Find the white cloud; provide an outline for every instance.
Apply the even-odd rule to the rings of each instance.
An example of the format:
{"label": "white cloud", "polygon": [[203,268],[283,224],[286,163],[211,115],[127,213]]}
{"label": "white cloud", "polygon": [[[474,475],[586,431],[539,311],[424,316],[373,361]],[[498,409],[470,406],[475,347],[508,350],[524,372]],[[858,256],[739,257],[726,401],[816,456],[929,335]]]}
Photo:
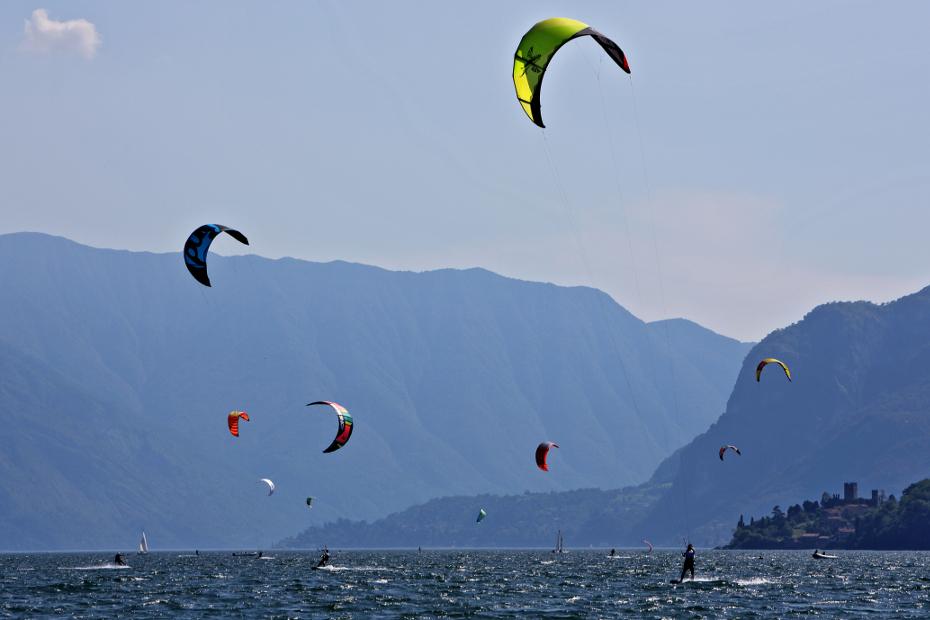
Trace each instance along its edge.
{"label": "white cloud", "polygon": [[55,52],[76,53],[89,60],[93,58],[101,44],[101,39],[95,25],[86,19],[78,19],[63,21],[57,21],[49,18],[48,13],[45,9],[36,9],[32,14],[30,19],[25,21],[24,38],[21,49],[28,52],[46,54]]}

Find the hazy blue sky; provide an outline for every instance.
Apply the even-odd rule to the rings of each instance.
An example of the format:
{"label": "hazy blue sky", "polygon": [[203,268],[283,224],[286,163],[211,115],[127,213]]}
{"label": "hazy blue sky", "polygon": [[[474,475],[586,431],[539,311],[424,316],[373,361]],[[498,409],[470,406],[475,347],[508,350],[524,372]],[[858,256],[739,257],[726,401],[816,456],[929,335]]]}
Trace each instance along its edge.
{"label": "hazy blue sky", "polygon": [[[0,2],[0,232],[40,230],[99,246],[159,251],[179,250],[187,233],[201,223],[220,222],[243,230],[259,255],[359,261],[397,269],[480,266],[519,278],[598,286],[644,319],[683,315],[728,335],[750,340],[797,319],[816,303],[837,299],[888,299],[930,284],[930,3],[922,2],[526,2],[69,2]],[[511,56],[523,32],[540,19],[556,14],[583,19],[617,41],[630,57],[632,83],[588,39],[565,46],[549,69],[543,94],[546,135],[528,121],[514,99]],[[239,251],[229,239],[215,246],[219,253]]]}

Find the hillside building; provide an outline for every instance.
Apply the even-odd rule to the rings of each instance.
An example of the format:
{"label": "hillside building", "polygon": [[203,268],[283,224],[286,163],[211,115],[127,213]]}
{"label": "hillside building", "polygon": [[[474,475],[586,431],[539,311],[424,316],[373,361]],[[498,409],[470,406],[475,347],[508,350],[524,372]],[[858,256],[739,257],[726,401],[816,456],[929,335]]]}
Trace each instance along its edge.
{"label": "hillside building", "polygon": [[844,482],[843,488],[844,486],[843,497],[845,503],[853,502],[857,501],[858,497],[858,482]]}

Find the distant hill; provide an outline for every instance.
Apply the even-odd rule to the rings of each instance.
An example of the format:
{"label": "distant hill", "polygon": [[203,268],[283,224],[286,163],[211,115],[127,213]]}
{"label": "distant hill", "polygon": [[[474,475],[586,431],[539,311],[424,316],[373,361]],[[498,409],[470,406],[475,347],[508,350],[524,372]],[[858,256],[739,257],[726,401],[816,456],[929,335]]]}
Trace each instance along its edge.
{"label": "distant hill", "polygon": [[[262,546],[309,526],[340,518],[372,519],[439,496],[625,486],[646,480],[660,460],[703,430],[719,415],[748,346],[682,320],[646,325],[600,291],[512,280],[480,269],[409,273],[351,264],[210,255],[211,289],[191,279],[179,255],[94,249],[48,235],[0,235],[0,408],[5,414],[0,440],[0,549],[131,547],[144,527],[152,547]],[[303,406],[320,397],[339,401],[352,411],[357,427],[349,445],[335,454],[321,454],[336,431],[332,414]],[[548,439],[560,442],[552,473],[542,475],[531,462],[536,443]],[[244,408],[251,416],[237,441],[226,432],[226,413]],[[268,498],[257,483],[261,476],[274,479],[279,489]],[[317,498],[311,511],[303,503],[307,495]]]}
{"label": "distant hill", "polygon": [[[444,497],[411,507],[372,522],[344,519],[310,527],[277,543],[279,547],[297,549],[315,548],[324,544],[339,548],[486,547],[544,547],[554,544],[556,531],[561,530],[568,547],[611,546],[633,547],[643,545],[642,520],[670,488],[675,460],[673,455],[657,470],[650,481],[636,486],[610,490],[586,489],[556,492]],[[483,508],[489,515],[480,524],[476,523],[477,512]]]}
{"label": "distant hill", "polygon": [[[642,529],[651,535],[669,540],[680,532],[706,544],[726,543],[740,514],[766,515],[777,505],[785,506],[800,497],[817,497],[824,488],[835,488],[839,481],[858,481],[860,489],[885,488],[894,493],[930,472],[930,376],[930,287],[882,306],[866,302],[832,303],[815,308],[802,321],[769,335],[747,355],[734,390],[720,419],[676,455],[676,462],[664,465],[665,472],[675,470],[672,487],[641,522]],[[777,368],[767,368],[759,384],[754,376],[757,361],[771,355],[790,365],[794,382],[789,383]],[[742,456],[729,455],[724,463],[717,458],[718,447],[732,443],[742,448]]]}
{"label": "distant hill", "polygon": [[848,501],[832,499],[825,493],[822,501],[804,501],[803,505],[796,504],[785,510],[775,507],[771,515],[752,520],[747,524],[741,519],[727,548],[746,549],[768,548],[772,549],[809,548],[832,549],[930,550],[930,479],[925,479],[906,487],[899,503],[892,494],[886,499]]}
{"label": "distant hill", "polygon": [[846,499],[824,492],[820,500],[806,500],[788,507],[774,506],[770,515],[751,516],[747,524],[743,515],[737,523],[731,541],[723,548],[740,549],[827,549],[850,548],[863,520],[877,514],[886,514],[897,510],[897,501],[894,495],[873,501],[865,498]]}
{"label": "distant hill", "polygon": [[[435,499],[370,523],[341,520],[310,528],[277,544],[283,548],[308,549],[325,545],[342,548],[441,547],[539,547],[554,546],[558,530],[562,532],[566,547],[641,545],[639,538],[632,542],[629,526],[644,516],[649,506],[656,501],[664,489],[660,484],[608,491],[592,489],[502,496],[484,495]],[[479,509],[485,509],[488,515],[481,523],[476,522]]]}

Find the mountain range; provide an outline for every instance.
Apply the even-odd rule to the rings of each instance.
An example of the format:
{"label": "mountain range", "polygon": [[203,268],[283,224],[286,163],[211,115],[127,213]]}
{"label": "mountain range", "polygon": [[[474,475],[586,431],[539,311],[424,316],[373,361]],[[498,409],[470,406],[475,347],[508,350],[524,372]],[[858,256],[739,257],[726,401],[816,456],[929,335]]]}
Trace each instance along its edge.
{"label": "mountain range", "polygon": [[[6,419],[0,439],[0,549],[128,548],[144,528],[152,548],[263,546],[306,527],[342,519],[374,519],[441,496],[556,492],[584,488],[617,488],[644,482],[665,458],[718,419],[749,346],[682,320],[645,324],[599,290],[514,280],[480,269],[397,273],[363,265],[210,254],[211,289],[201,286],[187,273],[180,255],[97,249],[41,233],[0,235],[0,406]],[[352,412],[356,429],[346,448],[323,455],[336,430],[333,412],[304,406],[319,399],[338,401]],[[558,468],[546,475],[535,468],[533,450],[544,439],[560,443],[549,459]],[[235,408],[250,413],[235,439],[226,430],[226,414]],[[258,480],[273,478],[278,489],[269,497]]]}
{"label": "mountain range", "polygon": [[[568,545],[639,545],[643,537],[662,545],[679,545],[684,538],[701,545],[721,545],[729,541],[741,515],[759,517],[771,514],[775,505],[784,509],[804,497],[820,497],[823,490],[841,491],[844,482],[855,482],[866,497],[872,488],[897,493],[930,471],[930,378],[930,287],[890,303],[838,302],[818,306],[797,323],[769,334],[746,355],[723,415],[704,432],[662,462],[648,482],[630,488],[567,493],[447,498],[411,508],[373,522],[341,523],[309,528],[281,544],[300,547],[323,541],[352,547],[357,539],[366,546],[427,545],[504,546],[544,546],[551,543],[556,528],[564,530]],[[758,383],[755,376],[757,363],[768,356],[780,359],[790,367],[793,380],[789,382],[778,366],[766,366]],[[489,515],[480,528],[466,521],[478,507],[487,505]],[[730,451],[721,461],[718,448],[731,444],[741,448],[740,456]]]}

